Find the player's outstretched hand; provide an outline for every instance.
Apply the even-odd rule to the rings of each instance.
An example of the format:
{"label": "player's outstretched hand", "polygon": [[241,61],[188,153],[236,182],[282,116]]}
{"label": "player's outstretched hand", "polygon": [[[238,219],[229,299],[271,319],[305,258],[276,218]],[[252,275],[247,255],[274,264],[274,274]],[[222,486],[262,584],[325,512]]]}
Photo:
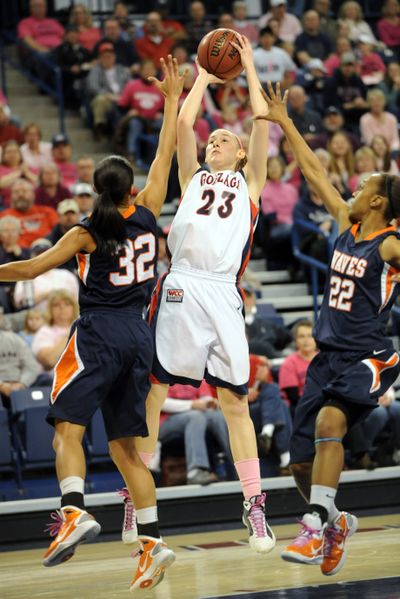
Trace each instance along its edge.
{"label": "player's outstretched hand", "polygon": [[195,60],[198,71],[199,76],[203,75],[207,77],[207,83],[210,84],[225,84],[226,80],[221,79],[210,73],[200,65],[200,64],[197,57],[197,55]]}
{"label": "player's outstretched hand", "polygon": [[267,82],[268,93],[262,89],[261,92],[267,104],[268,110],[263,114],[253,116],[254,120],[261,119],[267,120],[278,123],[281,123],[288,119],[287,106],[288,90],[285,91],[282,98],[280,84],[278,81],[275,91],[270,81]]}
{"label": "player's outstretched hand", "polygon": [[391,281],[395,283],[400,283],[400,273],[397,273],[392,276],[391,277]]}
{"label": "player's outstretched hand", "polygon": [[167,62],[162,58],[160,60],[161,68],[164,76],[162,81],[161,81],[154,77],[148,77],[148,80],[152,82],[160,91],[165,97],[175,98],[179,98],[182,92],[184,80],[188,72],[187,68],[181,73],[179,73],[179,68],[177,60],[170,55],[168,55]]}
{"label": "player's outstretched hand", "polygon": [[249,65],[253,64],[253,50],[250,42],[246,36],[237,33],[236,37],[237,41],[230,41],[230,44],[239,52],[241,60],[242,65],[245,70]]}

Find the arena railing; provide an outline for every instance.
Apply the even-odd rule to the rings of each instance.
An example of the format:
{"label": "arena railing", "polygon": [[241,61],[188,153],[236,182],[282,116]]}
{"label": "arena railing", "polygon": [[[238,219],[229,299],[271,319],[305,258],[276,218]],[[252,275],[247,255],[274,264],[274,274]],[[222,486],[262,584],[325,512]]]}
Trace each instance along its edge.
{"label": "arena railing", "polygon": [[[12,33],[2,30],[0,38],[0,70],[2,86],[5,95],[7,96],[7,86],[6,71],[5,64],[9,65],[38,86],[40,90],[51,96],[58,107],[59,127],[59,133],[65,133],[65,114],[62,75],[61,69],[49,58],[38,52],[34,51]],[[16,48],[20,56],[20,60],[12,55],[10,51],[11,47]],[[42,75],[41,77],[34,71],[25,67],[23,61],[32,66]]]}

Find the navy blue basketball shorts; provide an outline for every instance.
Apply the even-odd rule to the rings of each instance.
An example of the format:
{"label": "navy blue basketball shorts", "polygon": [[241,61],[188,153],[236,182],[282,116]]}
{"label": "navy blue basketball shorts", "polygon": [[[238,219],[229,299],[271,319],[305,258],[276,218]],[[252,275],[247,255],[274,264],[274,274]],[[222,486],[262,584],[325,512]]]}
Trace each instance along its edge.
{"label": "navy blue basketball shorts", "polygon": [[130,311],[109,311],[100,309],[83,314],[72,326],[69,341],[55,368],[55,373],[47,420],[52,425],[56,419],[87,426],[96,410],[101,407],[108,439],[112,440],[130,436],[147,436],[145,401],[150,387],[149,377],[154,353],[153,339],[149,326],[143,319],[141,314]]}
{"label": "navy blue basketball shorts", "polygon": [[400,370],[400,362],[398,353],[391,347],[380,351],[371,353],[330,351],[321,350],[312,361],[308,369],[304,392],[296,408],[290,447],[291,464],[313,461],[315,453],[315,424],[319,411],[330,401],[337,401],[355,417],[351,422],[351,426],[364,417],[376,406],[378,398],[384,394],[397,378]]}

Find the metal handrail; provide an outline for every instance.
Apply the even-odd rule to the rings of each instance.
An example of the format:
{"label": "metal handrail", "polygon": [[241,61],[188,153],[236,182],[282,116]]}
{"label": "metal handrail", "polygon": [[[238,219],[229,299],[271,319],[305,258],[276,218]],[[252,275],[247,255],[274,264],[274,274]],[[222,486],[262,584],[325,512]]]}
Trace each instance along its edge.
{"label": "metal handrail", "polygon": [[[64,98],[62,76],[62,71],[50,58],[38,52],[34,51],[26,44],[10,32],[2,31],[0,38],[0,71],[3,91],[7,96],[7,87],[5,63],[8,64],[38,86],[39,88],[52,97],[58,106],[59,120],[59,133],[65,133],[65,115]],[[29,54],[34,57],[37,62],[43,64],[52,74],[54,81],[54,86],[41,79],[24,67],[16,60],[8,54],[6,49],[9,44],[15,45],[25,51],[29,51]]]}

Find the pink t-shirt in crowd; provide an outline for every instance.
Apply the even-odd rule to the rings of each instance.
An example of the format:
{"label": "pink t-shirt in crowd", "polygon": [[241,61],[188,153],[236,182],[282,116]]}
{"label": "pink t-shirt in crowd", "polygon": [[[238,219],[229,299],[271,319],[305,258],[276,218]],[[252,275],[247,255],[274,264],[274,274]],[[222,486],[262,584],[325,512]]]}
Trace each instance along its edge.
{"label": "pink t-shirt in crowd", "polygon": [[276,219],[279,224],[292,224],[293,220],[292,214],[294,207],[298,200],[298,191],[292,184],[283,182],[267,181],[261,193],[261,202],[262,212],[265,214],[272,213],[276,213]]}
{"label": "pink t-shirt in crowd", "polygon": [[[38,331],[35,335],[32,342],[32,351],[35,358],[42,349],[54,346],[60,339],[64,337],[69,333],[70,327],[63,327],[52,325],[43,325]],[[43,372],[50,374],[52,374],[54,370],[53,368],[46,370],[42,365],[41,367]]]}
{"label": "pink t-shirt in crowd", "polygon": [[395,115],[386,111],[382,114],[382,118],[377,119],[369,112],[365,113],[360,119],[359,128],[360,126],[361,139],[366,145],[370,145],[374,136],[377,135],[382,135],[387,141],[390,146],[391,151],[398,150],[400,147],[400,143],[398,129],[398,121]]}
{"label": "pink t-shirt in crowd", "polygon": [[301,397],[303,393],[305,384],[307,369],[312,360],[305,360],[297,351],[286,358],[279,368],[279,388],[285,398],[285,394],[282,389],[293,387],[297,387],[299,392],[299,397]]}
{"label": "pink t-shirt in crowd", "polygon": [[78,38],[80,45],[90,51],[92,51],[97,42],[101,39],[102,36],[99,28],[95,27],[91,27],[83,30],[79,31]]}
{"label": "pink t-shirt in crowd", "polygon": [[[169,398],[191,401],[204,397],[215,397],[215,393],[213,388],[204,380],[203,380],[199,388],[196,388],[190,385],[177,384],[170,386],[168,393]],[[170,414],[161,411],[160,420],[160,424],[166,420],[170,415]]]}
{"label": "pink t-shirt in crowd", "polygon": [[59,162],[55,161],[55,163],[59,169],[61,174],[61,181],[64,186],[71,189],[75,183],[77,178],[77,168],[75,163],[67,162]]}
{"label": "pink t-shirt in crowd", "polygon": [[48,18],[40,19],[29,17],[22,20],[21,21],[18,26],[18,38],[23,39],[30,36],[32,38],[38,43],[49,49],[56,47],[62,43],[64,34],[64,29],[60,23],[53,19]]}
{"label": "pink t-shirt in crowd", "polygon": [[141,117],[150,119],[154,119],[157,113],[163,110],[164,104],[164,98],[160,91],[153,85],[146,85],[140,78],[127,83],[122,92],[118,105],[125,108],[136,109]]}
{"label": "pink t-shirt in crowd", "polygon": [[394,24],[384,18],[379,20],[377,24],[377,28],[379,39],[385,43],[389,48],[393,46],[400,46],[400,22]]}

